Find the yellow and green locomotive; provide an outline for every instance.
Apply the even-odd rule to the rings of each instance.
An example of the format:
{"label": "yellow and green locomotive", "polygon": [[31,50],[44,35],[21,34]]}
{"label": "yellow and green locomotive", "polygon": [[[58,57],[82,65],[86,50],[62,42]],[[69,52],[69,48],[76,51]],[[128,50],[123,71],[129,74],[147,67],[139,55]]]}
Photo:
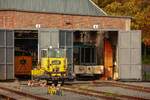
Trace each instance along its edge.
{"label": "yellow and green locomotive", "polygon": [[68,67],[66,55],[66,50],[64,49],[54,49],[50,48],[52,49],[45,49],[41,50],[41,59],[40,63],[38,67],[32,70],[31,75],[32,73],[32,78],[35,79],[46,79],[44,80],[55,82],[55,83],[60,81],[60,82],[64,83],[64,82],[68,77],[68,70],[67,66]]}

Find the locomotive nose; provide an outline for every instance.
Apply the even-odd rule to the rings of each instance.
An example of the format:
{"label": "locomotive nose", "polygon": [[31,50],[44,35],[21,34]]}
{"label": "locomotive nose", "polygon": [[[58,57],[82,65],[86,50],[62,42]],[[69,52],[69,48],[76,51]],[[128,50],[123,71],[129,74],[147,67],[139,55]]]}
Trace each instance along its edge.
{"label": "locomotive nose", "polygon": [[53,72],[59,72],[59,67],[57,67],[53,69]]}

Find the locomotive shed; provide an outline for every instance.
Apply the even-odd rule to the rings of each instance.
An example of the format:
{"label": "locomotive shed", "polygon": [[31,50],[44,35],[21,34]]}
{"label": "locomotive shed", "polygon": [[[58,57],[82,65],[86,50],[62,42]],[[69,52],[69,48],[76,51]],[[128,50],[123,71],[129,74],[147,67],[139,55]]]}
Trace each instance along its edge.
{"label": "locomotive shed", "polygon": [[[0,60],[0,80],[12,80],[19,77],[26,75],[30,75],[31,70],[36,66],[41,57],[40,51],[51,46],[54,48],[67,48],[67,57],[69,65],[69,72],[71,76],[74,72],[79,79],[82,76],[89,77],[94,75],[96,79],[106,80],[110,79],[129,80],[135,80],[142,81],[141,51],[141,34],[139,30],[131,30],[130,27],[131,21],[131,17],[121,16],[109,16],[100,8],[90,0],[26,0],[0,0]],[[104,69],[94,69],[95,66],[104,66]],[[97,70],[102,71],[97,74]],[[20,58],[16,58],[19,56]]]}

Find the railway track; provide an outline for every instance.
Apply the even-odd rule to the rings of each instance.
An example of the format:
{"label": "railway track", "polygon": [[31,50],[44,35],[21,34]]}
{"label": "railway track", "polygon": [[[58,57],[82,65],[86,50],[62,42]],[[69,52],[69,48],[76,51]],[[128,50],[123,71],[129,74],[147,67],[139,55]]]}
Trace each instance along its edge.
{"label": "railway track", "polygon": [[65,86],[61,88],[65,91],[67,91],[74,92],[80,94],[87,95],[88,96],[92,96],[104,99],[109,100],[107,99],[112,100],[148,100],[150,99],[146,99],[141,97],[137,97],[124,95],[113,93],[108,92],[98,91],[91,89],[83,88],[76,86]]}
{"label": "railway track", "polygon": [[48,99],[35,95],[34,95],[24,92],[12,89],[0,86],[0,95],[4,98],[8,99],[9,100],[48,100]]}
{"label": "railway track", "polygon": [[135,85],[126,84],[121,82],[109,81],[94,81],[93,84],[94,86],[98,86],[105,85],[106,86],[107,85],[112,86],[119,87],[132,90],[139,91],[143,92],[150,93],[150,87],[139,86]]}
{"label": "railway track", "polygon": [[[100,98],[107,99],[107,100],[109,99],[113,100],[111,99],[120,100],[148,100],[150,99],[146,99],[141,97],[131,96],[119,94],[107,92],[101,91],[99,90],[97,91],[93,89],[88,89],[85,87],[80,87],[79,83],[77,86],[77,84],[75,85],[67,85],[61,88],[63,89],[63,90],[77,93],[90,96],[94,96]],[[111,86],[119,87],[131,90],[139,91],[144,92],[150,93],[149,90],[150,92],[150,88],[148,87],[138,86],[126,84],[120,82],[104,81],[96,81],[88,85],[91,86],[98,86],[96,87],[106,86],[110,85]]]}
{"label": "railway track", "polygon": [[[91,96],[104,99],[109,100],[113,100],[111,99],[116,100],[150,100],[142,97],[144,96],[142,96],[130,95],[130,96],[126,94],[114,93],[113,93],[95,89],[92,87],[99,87],[106,86],[119,87],[131,90],[146,92],[144,93],[150,93],[150,92],[149,92],[150,88],[148,87],[139,86],[126,84],[121,82],[107,81],[95,81],[93,82],[89,82],[87,83],[86,81],[86,85],[84,84],[74,83],[76,84],[68,84],[63,86],[62,89],[62,90],[80,94],[88,96]],[[16,90],[6,87],[0,86],[0,98],[1,96],[10,100],[22,100],[19,98],[28,98],[25,100],[49,100],[47,99],[42,97],[36,96],[38,95],[33,95],[29,93],[23,92],[20,90],[20,91],[16,89]],[[4,96],[3,94],[1,95],[2,92],[1,91],[9,92],[9,95],[7,92]],[[85,86],[90,86],[93,88],[88,88]]]}

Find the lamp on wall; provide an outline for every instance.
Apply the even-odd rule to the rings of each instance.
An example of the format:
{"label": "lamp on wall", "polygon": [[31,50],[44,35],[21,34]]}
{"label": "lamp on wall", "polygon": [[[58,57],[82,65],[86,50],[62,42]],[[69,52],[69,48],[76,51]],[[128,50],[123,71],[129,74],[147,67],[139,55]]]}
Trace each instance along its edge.
{"label": "lamp on wall", "polygon": [[41,24],[36,24],[36,26],[35,24],[36,28],[41,28]]}
{"label": "lamp on wall", "polygon": [[93,29],[98,29],[99,27],[99,25],[95,24],[94,26],[93,24]]}

